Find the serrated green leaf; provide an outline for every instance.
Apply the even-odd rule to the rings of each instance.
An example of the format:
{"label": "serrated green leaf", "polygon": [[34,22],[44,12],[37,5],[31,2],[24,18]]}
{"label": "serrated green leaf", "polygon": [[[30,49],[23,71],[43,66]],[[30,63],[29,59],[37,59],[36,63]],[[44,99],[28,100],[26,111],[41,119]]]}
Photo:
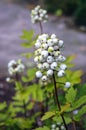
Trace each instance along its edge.
{"label": "serrated green leaf", "polygon": [[68,91],[66,95],[66,98],[67,102],[72,103],[74,102],[77,92],[77,90],[72,87],[68,90]]}
{"label": "serrated green leaf", "polygon": [[48,113],[47,111],[41,119],[43,121],[50,118],[56,114],[55,112],[49,111]]}
{"label": "serrated green leaf", "polygon": [[73,102],[72,107],[67,110],[68,111],[72,111],[76,109],[85,104],[86,104],[86,96],[84,96],[80,97],[77,101],[74,101],[74,104]]}
{"label": "serrated green leaf", "polygon": [[45,126],[42,127],[37,128],[34,130],[49,130],[51,129]]}
{"label": "serrated green leaf", "polygon": [[33,80],[35,78],[36,68],[30,68],[27,70],[27,74],[29,78],[29,81]]}
{"label": "serrated green leaf", "polygon": [[4,110],[5,109],[7,105],[6,106],[6,102],[2,102],[4,103],[0,103],[0,111]]}
{"label": "serrated green leaf", "polygon": [[34,31],[33,30],[27,31],[28,30],[23,30],[23,33],[20,37],[21,39],[30,41],[33,37],[34,33]]}

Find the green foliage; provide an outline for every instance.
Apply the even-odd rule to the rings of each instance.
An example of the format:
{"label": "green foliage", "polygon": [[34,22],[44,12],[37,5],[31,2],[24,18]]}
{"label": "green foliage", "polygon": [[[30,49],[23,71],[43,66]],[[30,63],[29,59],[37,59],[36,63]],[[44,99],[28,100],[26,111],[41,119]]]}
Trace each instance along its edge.
{"label": "green foliage", "polygon": [[34,130],[51,130],[46,126],[42,126],[44,127],[40,127]]}
{"label": "green foliage", "polygon": [[65,2],[62,0],[55,0],[50,2],[49,0],[45,0],[45,4],[47,8],[48,11],[51,12],[55,12],[60,8],[62,10],[63,14],[68,15],[72,15],[76,9],[78,4],[78,0],[73,0],[69,1],[71,0],[66,0]]}
{"label": "green foliage", "polygon": [[75,90],[72,86],[68,91],[66,95],[66,98],[67,102],[72,103],[74,102],[76,97],[77,91],[78,90]]}
{"label": "green foliage", "polygon": [[56,114],[55,112],[49,111],[45,113],[45,115],[40,119],[43,121],[50,118]]}
{"label": "green foliage", "polygon": [[78,7],[74,14],[75,18],[75,23],[78,25],[85,25],[86,27],[86,0],[79,0],[78,3]]}

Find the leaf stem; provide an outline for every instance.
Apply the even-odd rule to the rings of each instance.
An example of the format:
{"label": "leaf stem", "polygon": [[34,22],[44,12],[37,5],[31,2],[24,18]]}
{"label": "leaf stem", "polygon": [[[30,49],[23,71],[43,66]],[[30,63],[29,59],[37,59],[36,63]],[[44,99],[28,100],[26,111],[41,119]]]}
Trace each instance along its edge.
{"label": "leaf stem", "polygon": [[[56,103],[58,107],[59,111],[61,111],[61,108],[60,103],[58,98],[58,94],[56,84],[55,75],[53,74],[54,87],[54,92],[56,100]],[[61,117],[62,119],[66,130],[68,130],[65,120],[63,114],[61,114]]]}

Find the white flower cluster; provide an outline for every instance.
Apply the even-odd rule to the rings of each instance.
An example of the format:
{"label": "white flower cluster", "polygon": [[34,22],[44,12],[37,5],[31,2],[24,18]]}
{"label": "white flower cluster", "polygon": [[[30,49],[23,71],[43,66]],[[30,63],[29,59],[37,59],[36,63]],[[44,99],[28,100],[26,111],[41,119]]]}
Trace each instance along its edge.
{"label": "white flower cluster", "polygon": [[[67,65],[63,63],[66,59],[63,55],[61,55],[60,49],[62,48],[64,43],[63,41],[58,39],[55,34],[53,34],[50,36],[47,34],[43,34],[39,36],[35,44],[36,51],[35,52],[35,56],[34,60],[36,64],[38,69],[40,70],[36,72],[36,77],[41,79],[44,82],[46,82],[52,78],[54,71],[57,72],[57,76],[60,77],[64,76],[65,74],[65,70],[67,69]],[[69,88],[71,84],[69,83],[71,82],[66,82],[65,85],[66,88]]]}
{"label": "white flower cluster", "polygon": [[61,126],[61,122],[60,124],[56,123],[58,124],[52,124],[51,129],[52,130],[65,130],[65,128],[62,124]]}
{"label": "white flower cluster", "polygon": [[39,5],[35,7],[36,8],[32,10],[31,13],[31,19],[32,23],[41,22],[39,21],[46,22],[47,22],[48,18],[47,11],[43,9],[41,9]]}
{"label": "white flower cluster", "polygon": [[16,73],[20,73],[24,71],[25,67],[21,62],[21,60],[15,61],[16,60],[11,60],[8,64],[8,71],[10,75],[14,75]]}

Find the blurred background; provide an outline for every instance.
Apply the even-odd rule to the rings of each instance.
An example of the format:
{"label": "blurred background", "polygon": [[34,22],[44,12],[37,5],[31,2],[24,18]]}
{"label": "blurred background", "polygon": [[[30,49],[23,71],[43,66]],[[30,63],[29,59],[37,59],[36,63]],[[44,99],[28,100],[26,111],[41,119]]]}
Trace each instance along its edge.
{"label": "blurred background", "polygon": [[45,24],[43,24],[44,32],[44,33],[48,33],[50,34],[55,33],[60,39],[64,40],[65,45],[64,54],[67,55],[71,55],[75,54],[76,56],[75,62],[76,66],[75,69],[80,69],[86,72],[86,59],[85,61],[86,53],[86,0],[50,0],[52,1],[48,0],[0,0],[0,75],[5,74],[7,71],[7,64],[10,60],[22,58],[24,61],[23,57],[20,56],[21,53],[24,52],[28,51],[28,49],[24,49],[21,45],[22,39],[21,41],[19,37],[22,33],[23,28],[24,29],[31,30],[29,29],[34,29],[36,34],[40,33],[40,29],[38,25],[37,24],[33,25],[31,22],[30,16],[30,12],[35,6],[39,4],[40,5],[48,11],[49,17],[49,21]]}

